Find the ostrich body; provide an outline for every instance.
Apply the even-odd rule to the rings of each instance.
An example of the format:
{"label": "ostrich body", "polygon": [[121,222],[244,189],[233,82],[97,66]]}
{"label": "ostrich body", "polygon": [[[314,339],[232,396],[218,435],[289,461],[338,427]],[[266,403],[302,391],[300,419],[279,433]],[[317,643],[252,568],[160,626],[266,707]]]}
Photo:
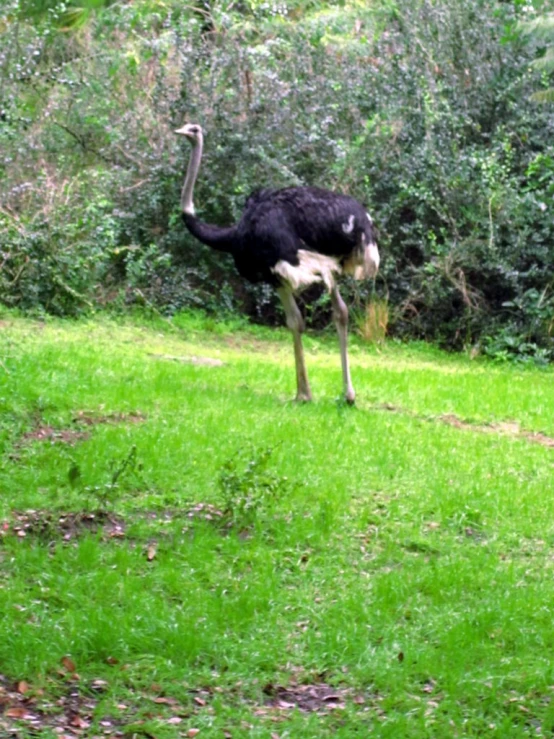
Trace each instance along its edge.
{"label": "ostrich body", "polygon": [[352,275],[356,279],[371,278],[377,273],[380,258],[376,243],[372,219],[361,204],[351,197],[315,187],[292,187],[281,189],[264,189],[253,192],[248,198],[240,222],[227,228],[204,223],[196,217],[193,202],[193,191],[202,158],[203,138],[201,126],[188,123],[175,132],[186,137],[191,144],[192,150],[181,197],[183,219],[188,229],[198,240],[214,249],[232,254],[239,274],[251,282],[267,282],[276,288],[285,310],[287,324],[293,335],[297,382],[297,401],[310,401],[312,397],[306,370],[301,336],[304,330],[304,319],[293,296],[314,283],[322,282],[330,294],[334,318],[339,338],[345,398],[348,403],[354,403],[355,394],[350,375],[347,348],[348,310],[338,291],[337,278],[342,274]]}

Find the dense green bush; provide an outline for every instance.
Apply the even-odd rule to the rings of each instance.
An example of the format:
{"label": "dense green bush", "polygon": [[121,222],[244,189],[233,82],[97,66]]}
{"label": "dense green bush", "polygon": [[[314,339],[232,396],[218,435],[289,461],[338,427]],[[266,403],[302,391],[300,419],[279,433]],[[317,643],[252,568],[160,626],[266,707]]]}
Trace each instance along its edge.
{"label": "dense green bush", "polygon": [[[189,151],[171,132],[184,119],[201,121],[206,131],[206,151],[195,199],[204,219],[223,224],[238,219],[247,193],[262,185],[313,184],[346,191],[367,203],[379,225],[383,265],[375,290],[390,301],[391,330],[398,335],[430,338],[454,347],[479,344],[498,359],[514,353],[544,361],[552,356],[554,300],[554,146],[553,107],[529,102],[532,92],[549,81],[530,68],[535,43],[517,35],[516,20],[532,14],[532,2],[397,0],[391,3],[303,6],[244,3],[233,10],[216,3],[182,11],[176,6],[110,5],[72,33],[56,31],[65,16],[53,12],[32,24],[3,18],[9,32],[2,56],[0,143],[3,147],[0,298],[7,303],[65,313],[77,312],[95,300],[147,301],[169,312],[190,305],[246,311],[260,320],[273,321],[277,310],[268,289],[248,287],[237,279],[230,261],[193,241],[181,224],[178,211],[179,191]],[[328,302],[323,295],[309,316],[319,326],[328,319]],[[350,286],[351,298],[366,300],[373,286]]]}

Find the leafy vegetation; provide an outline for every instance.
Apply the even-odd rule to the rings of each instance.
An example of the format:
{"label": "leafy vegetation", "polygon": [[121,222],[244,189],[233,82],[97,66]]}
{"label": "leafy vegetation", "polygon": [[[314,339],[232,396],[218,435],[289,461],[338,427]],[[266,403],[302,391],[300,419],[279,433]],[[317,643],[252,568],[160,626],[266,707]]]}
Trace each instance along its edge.
{"label": "leafy vegetation", "polygon": [[292,404],[294,370],[287,330],[231,329],[200,317],[178,316],[173,327],[164,321],[33,321],[3,314],[0,389],[0,733],[52,737],[64,734],[183,737],[344,737],[359,735],[427,737],[547,737],[552,728],[552,586],[554,397],[551,369],[498,365],[450,356],[424,346],[389,343],[378,350],[353,341],[352,358],[359,403],[355,409],[336,402],[341,374],[336,342],[312,336],[307,343],[318,402],[309,407]]}
{"label": "leafy vegetation", "polygon": [[[520,27],[524,34],[533,36],[546,44],[542,51],[541,55],[533,61],[533,66],[540,71],[544,71],[546,80],[548,73],[554,72],[554,13],[550,13],[543,16],[541,15],[530,21],[520,23]],[[537,92],[532,97],[539,102],[554,103],[554,88],[550,87]]]}
{"label": "leafy vegetation", "polygon": [[[350,192],[369,205],[379,225],[383,265],[375,288],[349,286],[352,300],[364,305],[374,294],[388,304],[388,332],[399,337],[432,339],[450,347],[486,351],[498,341],[527,348],[521,355],[548,362],[553,357],[553,237],[554,119],[551,106],[532,103],[533,92],[550,87],[544,36],[537,35],[544,7],[538,0],[447,2],[302,3],[214,2],[186,5],[174,3],[82,3],[69,12],[64,4],[9,0],[0,12],[3,33],[0,141],[2,148],[0,298],[6,305],[64,315],[86,313],[94,306],[150,305],[169,315],[186,306],[246,313],[261,322],[275,322],[277,310],[272,292],[240,283],[231,264],[194,242],[179,221],[178,196],[187,153],[171,131],[185,118],[201,121],[207,132],[206,157],[199,184],[198,204],[206,220],[224,223],[238,219],[247,193],[261,185],[314,184]],[[308,314],[313,325],[321,326],[329,319],[329,302],[323,295]],[[540,71],[530,65],[538,55],[545,63]]]}

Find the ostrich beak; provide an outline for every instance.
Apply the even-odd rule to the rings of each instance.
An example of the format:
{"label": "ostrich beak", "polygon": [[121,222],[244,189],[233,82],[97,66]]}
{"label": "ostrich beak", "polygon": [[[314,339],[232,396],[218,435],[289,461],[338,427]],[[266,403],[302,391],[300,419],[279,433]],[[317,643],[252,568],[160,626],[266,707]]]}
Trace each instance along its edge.
{"label": "ostrich beak", "polygon": [[180,135],[185,135],[185,136],[189,134],[188,125],[184,125],[184,126],[180,128],[175,130],[174,133]]}

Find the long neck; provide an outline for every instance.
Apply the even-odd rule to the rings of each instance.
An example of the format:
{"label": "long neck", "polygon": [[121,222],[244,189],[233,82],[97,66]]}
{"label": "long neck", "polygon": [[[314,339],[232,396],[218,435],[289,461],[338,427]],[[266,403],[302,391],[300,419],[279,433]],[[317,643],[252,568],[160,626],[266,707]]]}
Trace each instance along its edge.
{"label": "long neck", "polygon": [[181,194],[181,207],[183,214],[191,215],[195,215],[195,210],[193,202],[193,192],[201,162],[203,147],[203,140],[201,133],[196,141],[192,144],[192,150]]}
{"label": "long neck", "polygon": [[181,194],[181,206],[183,219],[188,229],[198,240],[216,250],[235,254],[238,248],[236,237],[236,227],[221,227],[204,223],[195,216],[195,210],[193,202],[193,192],[202,157],[203,143],[202,134],[192,145],[192,150]]}

